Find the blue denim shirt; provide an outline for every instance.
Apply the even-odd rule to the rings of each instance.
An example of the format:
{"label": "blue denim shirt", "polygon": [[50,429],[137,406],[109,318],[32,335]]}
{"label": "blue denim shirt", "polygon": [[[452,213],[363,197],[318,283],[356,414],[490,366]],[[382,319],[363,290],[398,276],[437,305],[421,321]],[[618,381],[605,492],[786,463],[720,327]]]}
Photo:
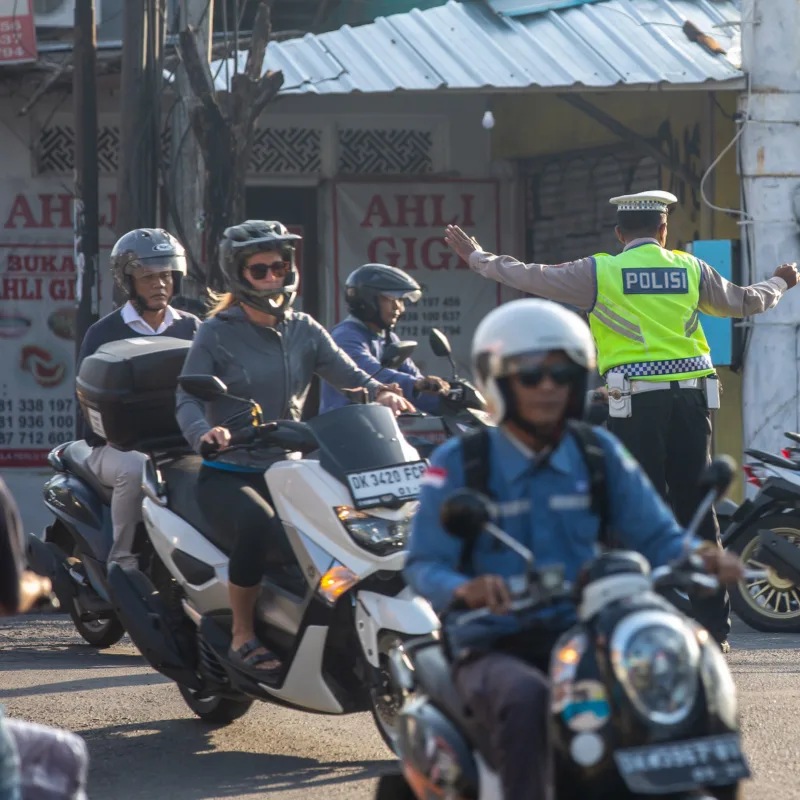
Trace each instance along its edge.
{"label": "blue denim shirt", "polygon": [[[380,361],[385,345],[385,333],[376,334],[361,321],[351,316],[347,318],[332,329],[331,334],[336,344],[352,358],[356,365],[370,375],[380,369]],[[414,382],[423,375],[411,359],[407,359],[398,370],[384,369],[375,375],[375,379],[383,383],[396,383],[400,385],[406,398],[413,402],[419,411],[436,415],[439,405],[439,397],[431,394],[417,394],[414,390]],[[347,398],[327,382],[323,382],[321,394],[320,414],[348,404]],[[399,341],[399,337],[392,332],[390,336],[393,342]]]}
{"label": "blue denim shirt", "polygon": [[[596,554],[600,520],[591,511],[589,476],[584,457],[573,435],[568,433],[548,458],[541,462],[501,428],[490,429],[490,489],[501,511],[499,526],[533,552],[538,565],[564,564],[566,578],[573,582],[582,566]],[[420,507],[414,519],[405,576],[412,589],[430,601],[436,611],[440,611],[451,601],[455,589],[476,575],[493,574],[508,577],[521,574],[525,567],[520,557],[484,533],[474,547],[470,576],[458,572],[462,543],[443,529],[438,518],[442,502],[465,483],[461,442],[457,437],[443,444],[433,454],[420,498]],[[644,555],[653,567],[663,565],[682,555],[684,533],[635,460],[609,432],[596,428],[596,435],[605,452],[610,524],[625,546]],[[480,628],[501,635],[516,633],[520,626],[516,618],[493,615],[489,629],[484,622]],[[558,614],[560,625],[567,627],[575,620],[575,608],[567,607]]]}

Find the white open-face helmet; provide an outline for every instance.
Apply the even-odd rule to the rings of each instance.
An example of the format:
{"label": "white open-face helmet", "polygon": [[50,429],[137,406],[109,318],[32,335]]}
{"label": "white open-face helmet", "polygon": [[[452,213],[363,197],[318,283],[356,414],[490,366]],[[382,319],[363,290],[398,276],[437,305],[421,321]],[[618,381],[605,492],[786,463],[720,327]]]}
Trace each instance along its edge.
{"label": "white open-face helmet", "polygon": [[497,381],[512,374],[515,360],[529,354],[563,351],[573,362],[588,371],[596,367],[596,349],[589,327],[579,315],[551,301],[531,298],[512,301],[502,305],[488,314],[480,323],[474,335],[472,345],[472,363],[478,387],[486,399],[488,412],[494,424],[500,424],[505,418],[507,411],[505,398]]}

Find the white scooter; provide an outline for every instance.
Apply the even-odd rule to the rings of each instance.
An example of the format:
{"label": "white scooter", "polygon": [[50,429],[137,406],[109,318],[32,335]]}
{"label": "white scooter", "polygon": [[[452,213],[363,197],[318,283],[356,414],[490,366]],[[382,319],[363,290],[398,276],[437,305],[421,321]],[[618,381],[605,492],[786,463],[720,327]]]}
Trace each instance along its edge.
{"label": "white scooter", "polygon": [[[239,398],[253,418],[253,427],[234,435],[230,448],[276,448],[305,455],[302,459],[278,461],[266,471],[266,480],[292,554],[267,569],[256,611],[256,635],[284,662],[280,677],[269,682],[239,668],[227,658],[231,637],[231,615],[228,597],[228,532],[214,529],[196,506],[196,481],[202,458],[194,455],[152,457],[144,479],[143,517],[154,553],[145,572],[111,565],[109,579],[114,607],[134,643],[154,668],[176,681],[187,704],[202,719],[227,724],[246,712],[255,699],[322,713],[339,714],[371,710],[384,741],[394,748],[396,707],[389,690],[388,653],[409,637],[427,634],[439,627],[431,607],[407,588],[400,574],[405,562],[405,540],[415,508],[420,479],[426,465],[404,439],[390,410],[376,404],[349,405],[306,422],[263,423],[257,403]],[[185,391],[205,401],[228,392],[216,376],[185,376],[178,380]]]}

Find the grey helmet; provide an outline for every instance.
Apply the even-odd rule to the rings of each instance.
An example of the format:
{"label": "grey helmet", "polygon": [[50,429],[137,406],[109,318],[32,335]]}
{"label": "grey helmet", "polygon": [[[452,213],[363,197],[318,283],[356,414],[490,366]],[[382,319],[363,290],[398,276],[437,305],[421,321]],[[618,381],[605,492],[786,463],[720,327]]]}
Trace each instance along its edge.
{"label": "grey helmet", "polygon": [[365,323],[372,323],[385,329],[380,310],[379,297],[385,295],[415,303],[421,298],[422,291],[418,282],[401,269],[388,265],[371,263],[363,265],[352,272],[347,279],[345,287],[345,300],[352,315]]}
{"label": "grey helmet", "polygon": [[110,265],[115,282],[129,298],[139,313],[146,309],[144,302],[135,292],[134,277],[145,272],[162,272],[168,270],[173,273],[173,294],[179,294],[181,278],[186,275],[187,269],[185,249],[178,240],[164,229],[140,228],[127,233],[118,239],[110,254]]}
{"label": "grey helmet", "polygon": [[[224,231],[219,248],[220,267],[227,281],[228,289],[236,299],[271,315],[282,318],[294,301],[299,283],[299,278],[295,258],[295,243],[302,240],[301,236],[290,233],[284,225],[277,221],[250,220],[228,228]],[[247,258],[255,253],[277,251],[289,266],[283,285],[280,289],[264,291],[255,289],[242,274]]]}

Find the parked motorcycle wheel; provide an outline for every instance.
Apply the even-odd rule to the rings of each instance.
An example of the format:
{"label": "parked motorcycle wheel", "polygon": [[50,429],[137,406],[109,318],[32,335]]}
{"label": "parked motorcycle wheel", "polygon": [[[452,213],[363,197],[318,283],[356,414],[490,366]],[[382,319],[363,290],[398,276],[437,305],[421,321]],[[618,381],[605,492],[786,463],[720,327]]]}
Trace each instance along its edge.
{"label": "parked motorcycle wheel", "polygon": [[219,725],[227,725],[242,717],[250,708],[254,701],[250,699],[236,700],[215,695],[201,698],[189,688],[179,685],[178,687],[184,700],[189,707],[198,717],[207,722]]}
{"label": "parked motorcycle wheel", "polygon": [[81,619],[85,612],[77,598],[73,599],[68,608],[68,612],[77,631],[87,643],[99,649],[109,648],[121,640],[125,633],[125,629],[117,617],[111,613],[107,618],[94,620]]}
{"label": "parked motorcycle wheel", "polygon": [[[113,612],[109,612],[100,619],[88,620],[83,618],[87,613],[77,597],[72,597],[65,605],[68,612],[77,631],[88,644],[99,649],[106,649],[118,643],[125,634],[124,626]],[[48,543],[57,555],[61,552],[55,545]],[[74,556],[79,559],[79,553],[76,547]]]}
{"label": "parked motorcycle wheel", "polygon": [[800,548],[800,516],[793,514],[773,514],[756,521],[753,525],[745,529],[728,545],[728,549],[738,554],[748,567],[767,571],[767,578],[754,581],[740,581],[730,588],[731,603],[734,611],[749,626],[759,631],[795,633],[800,632],[800,587],[790,581],[779,576],[775,570],[756,560],[754,556],[759,545],[758,531],[767,529],[786,538]]}

